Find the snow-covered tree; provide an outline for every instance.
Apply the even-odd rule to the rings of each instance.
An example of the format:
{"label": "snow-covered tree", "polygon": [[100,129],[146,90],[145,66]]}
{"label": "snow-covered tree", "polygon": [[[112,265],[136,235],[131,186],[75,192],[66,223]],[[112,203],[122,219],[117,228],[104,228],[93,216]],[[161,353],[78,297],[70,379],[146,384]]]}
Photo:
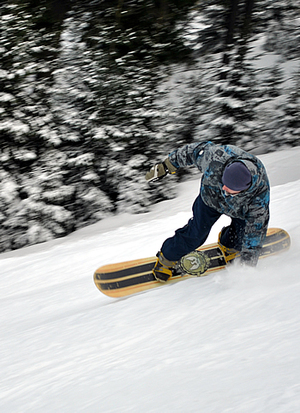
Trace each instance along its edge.
{"label": "snow-covered tree", "polygon": [[[138,212],[147,210],[153,202],[173,196],[170,179],[149,186],[144,180],[145,171],[156,161],[160,160],[176,146],[202,139],[211,139],[219,142],[240,144],[247,150],[263,143],[268,151],[286,143],[293,145],[298,144],[299,124],[299,79],[296,71],[288,82],[286,68],[299,59],[299,1],[265,0],[258,2],[251,0],[174,0],[127,2],[116,0],[90,1],[62,0],[58,9],[50,0],[14,0],[0,5],[0,47],[1,57],[0,80],[0,163],[1,249],[11,249],[65,235],[75,229],[98,220],[112,212],[125,211]],[[264,71],[254,62],[256,52],[251,46],[259,43],[262,50],[278,56],[277,64]]]}
{"label": "snow-covered tree", "polygon": [[293,73],[293,78],[287,99],[284,109],[284,117],[285,129],[283,139],[285,144],[289,145],[296,146],[300,144],[300,71],[299,69]]}
{"label": "snow-covered tree", "polygon": [[300,55],[300,26],[299,22],[300,8],[300,0],[269,0],[261,10],[262,14],[267,21],[265,35],[266,35],[265,50],[269,52],[274,52],[278,53],[286,59],[284,60],[293,59],[299,59]]}
{"label": "snow-covered tree", "polygon": [[[44,241],[69,232],[72,225],[70,221],[70,213],[56,201],[52,202],[47,197],[46,189],[53,186],[61,189],[61,182],[57,183],[57,172],[54,173],[47,163],[48,153],[57,142],[53,120],[50,108],[50,92],[52,84],[52,73],[57,51],[55,47],[56,31],[49,28],[49,24],[45,24],[43,13],[44,9],[40,8],[34,16],[30,13],[30,2],[16,2],[1,6],[1,28],[0,45],[3,57],[1,71],[1,119],[0,123],[1,139],[0,149],[1,153],[1,165],[6,182],[13,183],[14,189],[10,194],[10,198],[14,197],[9,208],[2,210],[7,219],[3,225],[6,229],[5,244],[5,249],[16,248],[26,245]],[[5,200],[8,195],[3,195]],[[69,199],[68,193],[65,199]]]}
{"label": "snow-covered tree", "polygon": [[[164,113],[160,104],[162,93],[159,87],[168,74],[167,66],[162,62],[170,55],[169,49],[174,49],[163,12],[159,18],[153,14],[155,9],[151,1],[145,5],[135,4],[122,4],[122,13],[112,7],[103,9],[92,6],[88,9],[79,4],[65,21],[59,64],[60,68],[55,72],[57,83],[53,100],[61,137],[65,141],[70,140],[64,149],[70,152],[74,146],[75,151],[72,157],[76,158],[76,145],[71,143],[71,139],[78,140],[78,146],[87,156],[91,155],[94,160],[94,172],[98,175],[101,188],[108,196],[118,210],[130,209],[137,212],[148,209],[154,198],[167,197],[161,192],[160,185],[151,188],[140,178],[159,152],[163,153],[164,149],[159,132],[160,124],[165,122]],[[149,15],[145,14],[148,8]]]}

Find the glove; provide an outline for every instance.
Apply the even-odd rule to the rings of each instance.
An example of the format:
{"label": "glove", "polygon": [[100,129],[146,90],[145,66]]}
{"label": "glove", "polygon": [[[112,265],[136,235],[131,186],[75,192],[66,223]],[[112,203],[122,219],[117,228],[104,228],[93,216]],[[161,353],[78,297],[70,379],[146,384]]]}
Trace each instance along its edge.
{"label": "glove", "polygon": [[259,256],[259,251],[258,251],[248,250],[250,251],[245,251],[241,253],[241,257],[240,262],[242,266],[244,266],[255,267],[257,264]]}
{"label": "glove", "polygon": [[167,158],[161,163],[156,164],[149,170],[151,171],[147,172],[145,177],[148,182],[153,182],[162,178],[168,174],[175,174],[177,170],[177,168],[170,162],[169,158]]}

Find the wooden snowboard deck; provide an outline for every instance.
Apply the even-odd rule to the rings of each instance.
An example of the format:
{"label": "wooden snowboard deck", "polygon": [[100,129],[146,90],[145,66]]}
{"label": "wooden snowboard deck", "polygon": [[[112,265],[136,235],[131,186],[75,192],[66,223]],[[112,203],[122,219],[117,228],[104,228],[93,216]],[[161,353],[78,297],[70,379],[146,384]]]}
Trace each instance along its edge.
{"label": "wooden snowboard deck", "polygon": [[[143,291],[157,287],[170,284],[189,278],[194,277],[188,274],[174,276],[164,284],[155,279],[152,270],[156,261],[156,257],[147,257],[149,258],[140,259],[105,265],[97,269],[94,275],[94,282],[98,289],[103,293],[111,297],[122,297],[134,294]],[[278,254],[280,252],[288,249],[290,245],[290,238],[288,233],[282,229],[274,228],[269,228],[261,253],[260,258],[265,258],[269,256]],[[224,269],[226,265],[226,259],[221,249],[219,248],[218,243],[214,243],[197,248],[208,257],[210,262],[207,270],[202,276]]]}

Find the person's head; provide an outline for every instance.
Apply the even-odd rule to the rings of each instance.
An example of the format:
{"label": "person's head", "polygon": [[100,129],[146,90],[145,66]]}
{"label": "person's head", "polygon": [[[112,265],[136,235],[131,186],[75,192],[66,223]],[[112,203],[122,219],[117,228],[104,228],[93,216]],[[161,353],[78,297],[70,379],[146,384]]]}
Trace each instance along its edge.
{"label": "person's head", "polygon": [[231,195],[235,195],[239,193],[248,189],[251,185],[252,177],[250,172],[244,163],[240,161],[234,161],[225,167],[222,178],[223,187],[222,189]]}

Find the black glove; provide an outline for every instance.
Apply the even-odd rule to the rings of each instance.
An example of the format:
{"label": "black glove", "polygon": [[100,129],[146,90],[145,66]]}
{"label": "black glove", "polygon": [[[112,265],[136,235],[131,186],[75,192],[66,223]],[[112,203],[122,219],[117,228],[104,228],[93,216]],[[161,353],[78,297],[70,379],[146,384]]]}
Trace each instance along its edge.
{"label": "black glove", "polygon": [[152,182],[162,178],[168,174],[175,174],[177,170],[177,168],[170,162],[169,158],[167,158],[161,163],[156,164],[149,170],[151,171],[147,172],[145,177],[148,182]]}
{"label": "black glove", "polygon": [[259,251],[258,251],[248,250],[250,251],[245,251],[241,253],[240,260],[241,265],[245,266],[254,267],[256,266],[258,261],[259,255]]}

